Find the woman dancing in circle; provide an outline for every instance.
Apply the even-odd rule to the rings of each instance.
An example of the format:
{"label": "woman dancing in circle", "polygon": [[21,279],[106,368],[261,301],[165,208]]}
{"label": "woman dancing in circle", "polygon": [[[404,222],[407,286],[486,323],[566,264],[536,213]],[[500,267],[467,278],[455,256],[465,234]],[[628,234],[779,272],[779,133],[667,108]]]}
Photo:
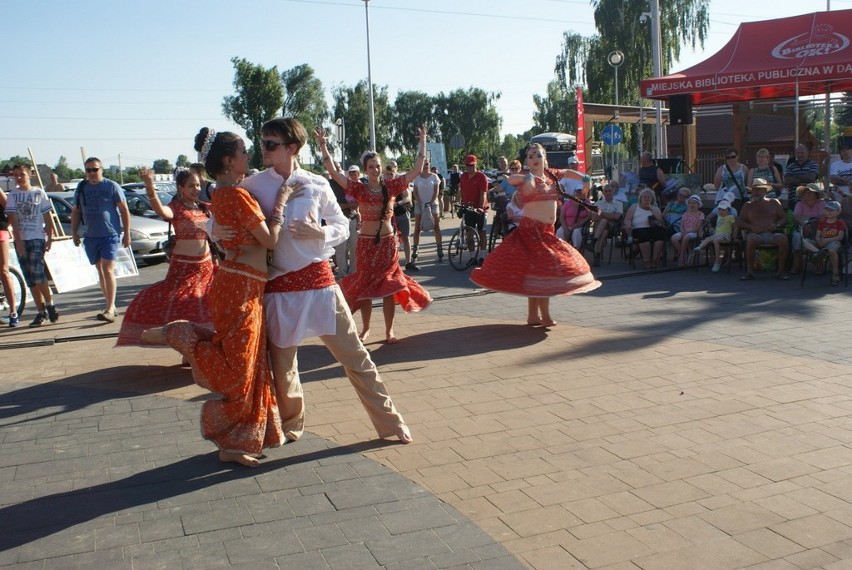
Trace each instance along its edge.
{"label": "woman dancing in circle", "polygon": [[143,331],[180,319],[208,328],[214,328],[207,299],[214,271],[214,266],[204,227],[209,217],[208,206],[199,201],[200,181],[196,174],[189,170],[181,170],[176,174],[177,196],[167,205],[162,205],[155,190],[152,172],[144,167],[139,173],[145,185],[147,195],[154,211],[174,227],[176,241],[170,257],[169,268],[165,279],[141,291],[133,300],[127,308],[118,337],[116,346],[144,345],[141,336]]}
{"label": "woman dancing in circle", "polygon": [[382,299],[387,343],[392,344],[399,342],[393,330],[396,302],[407,312],[418,311],[427,307],[432,299],[426,290],[403,272],[399,264],[396,238],[392,224],[394,199],[403,192],[420,172],[425,160],[426,126],[419,129],[419,150],[414,167],[404,174],[390,180],[383,178],[381,160],[376,152],[366,151],[361,157],[363,169],[368,179],[366,184],[359,181],[350,180],[333,168],[324,133],[318,130],[315,134],[323,156],[323,161],[331,175],[359,204],[362,221],[356,248],[357,271],[343,278],[339,284],[352,312],[360,308],[364,325],[360,337],[363,342],[369,335],[373,299]]}
{"label": "woman dancing in circle", "polygon": [[482,266],[473,270],[471,280],[479,286],[501,292],[528,297],[527,325],[549,327],[556,325],[549,312],[550,296],[584,293],[596,289],[602,284],[594,278],[584,257],[570,245],[556,237],[554,229],[559,193],[558,181],[562,178],[582,179],[585,175],[573,170],[556,170],[547,168],[546,153],[541,145],[534,143],[527,148],[525,163],[529,170],[526,174],[512,174],[507,181],[517,188],[516,194],[523,206],[523,214],[518,229],[510,233],[486,258]]}
{"label": "woman dancing in circle", "polygon": [[166,343],[185,356],[191,364],[195,383],[222,395],[221,399],[205,401],[201,413],[202,435],[219,446],[219,460],[255,467],[264,448],[279,446],[285,441],[267,358],[266,341],[262,319],[262,300],[267,279],[267,250],[275,247],[283,219],[283,205],[290,189],[282,185],[268,223],[254,198],[238,184],[248,171],[248,156],[243,140],[235,134],[204,128],[196,136],[195,147],[209,174],[216,179],[217,189],[212,196],[211,209],[218,222],[234,227],[236,234],[232,239],[221,240],[227,255],[215,273],[209,295],[209,300],[215,332],[188,321],[175,321],[161,328],[146,330],[141,337],[144,342]]}

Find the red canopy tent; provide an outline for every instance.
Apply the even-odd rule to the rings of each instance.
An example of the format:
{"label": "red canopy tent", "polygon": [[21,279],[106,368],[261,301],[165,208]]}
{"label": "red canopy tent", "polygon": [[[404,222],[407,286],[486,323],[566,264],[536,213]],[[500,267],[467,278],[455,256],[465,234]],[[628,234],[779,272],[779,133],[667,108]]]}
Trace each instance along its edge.
{"label": "red canopy tent", "polygon": [[849,42],[852,31],[852,10],[838,10],[756,22],[743,23],[723,49],[698,65],[668,76],[641,80],[640,91],[644,98],[665,99],[675,96],[688,96],[695,105],[822,94],[837,91],[852,91],[852,47]]}

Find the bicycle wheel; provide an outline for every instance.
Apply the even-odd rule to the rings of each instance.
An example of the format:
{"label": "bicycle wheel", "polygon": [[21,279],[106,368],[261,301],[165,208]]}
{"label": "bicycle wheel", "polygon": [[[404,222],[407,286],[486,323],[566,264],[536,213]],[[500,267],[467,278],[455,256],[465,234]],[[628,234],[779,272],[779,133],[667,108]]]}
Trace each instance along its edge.
{"label": "bicycle wheel", "polygon": [[461,228],[455,232],[451,238],[448,247],[447,254],[450,265],[457,270],[461,271],[476,265],[478,260],[480,251],[478,235],[476,230],[469,226],[464,226],[464,232]]}
{"label": "bicycle wheel", "polygon": [[495,217],[495,221],[492,221],[487,241],[487,250],[489,253],[492,251],[496,244],[498,233],[497,227],[498,223]]}
{"label": "bicycle wheel", "polygon": [[[19,316],[23,313],[26,301],[26,295],[27,291],[23,277],[19,271],[14,267],[9,266],[9,270],[11,283],[17,305],[16,310]],[[0,291],[0,313],[8,314],[10,307],[7,299],[1,289]]]}

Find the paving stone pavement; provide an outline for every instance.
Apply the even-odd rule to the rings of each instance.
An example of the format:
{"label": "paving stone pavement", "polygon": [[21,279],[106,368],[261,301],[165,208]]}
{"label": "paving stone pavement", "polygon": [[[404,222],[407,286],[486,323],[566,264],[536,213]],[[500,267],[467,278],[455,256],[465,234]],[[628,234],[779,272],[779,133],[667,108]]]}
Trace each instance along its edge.
{"label": "paving stone pavement", "polygon": [[[438,300],[426,311],[397,318],[398,346],[370,342],[369,348],[416,439],[408,446],[378,442],[341,369],[317,341],[306,343],[299,355],[308,408],[306,439],[272,451],[258,470],[222,467],[197,431],[199,401],[207,397],[168,349],[111,349],[114,338],[96,338],[2,351],[8,362],[26,364],[25,374],[8,365],[0,374],[0,517],[3,527],[0,565],[26,567],[210,567],[222,565],[280,568],[604,568],[609,569],[852,568],[852,311],[848,290],[828,287],[824,279],[809,278],[804,287],[759,274],[757,282],[739,283],[736,274],[682,271],[618,278],[625,273],[611,270],[602,288],[588,295],[551,302],[558,326],[548,330],[525,327],[525,298],[474,294],[463,274],[425,267],[422,277]],[[72,337],[83,325],[71,318],[60,334]]]}

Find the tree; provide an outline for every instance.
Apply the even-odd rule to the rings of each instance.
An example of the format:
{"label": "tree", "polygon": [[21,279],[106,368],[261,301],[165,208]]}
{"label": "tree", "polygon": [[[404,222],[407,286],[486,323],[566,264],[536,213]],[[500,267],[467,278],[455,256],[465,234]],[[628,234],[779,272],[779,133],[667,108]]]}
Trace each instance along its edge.
{"label": "tree", "polygon": [[[296,118],[304,125],[310,134],[312,129],[321,127],[327,118],[329,113],[322,81],[316,77],[313,68],[307,64],[300,64],[281,73],[281,81],[283,86],[284,98],[281,112],[284,116]],[[318,154],[314,136],[308,136],[308,144],[314,155]]]}
{"label": "tree", "polygon": [[465,147],[461,149],[448,148],[448,163],[459,162],[467,153],[474,153],[482,158],[482,164],[494,163],[497,155],[496,150],[500,146],[499,133],[502,120],[493,104],[499,97],[499,93],[487,92],[479,88],[470,88],[466,90],[458,89],[447,94],[441,93],[435,97],[435,115],[441,140],[449,141],[453,135],[459,134],[465,139]]}
{"label": "tree", "polygon": [[183,154],[182,154],[177,157],[176,162],[176,167],[186,168],[190,166],[190,162],[187,156]]}
{"label": "tree", "polygon": [[171,174],[174,170],[174,168],[168,159],[158,159],[154,160],[152,168],[155,174]]}
{"label": "tree", "polygon": [[260,144],[260,132],[262,124],[267,120],[274,117],[283,104],[283,90],[276,65],[269,69],[253,64],[246,60],[233,57],[231,61],[235,69],[233,84],[237,95],[225,97],[223,101],[223,112],[225,116],[243,128],[252,144],[252,167],[262,167]]}
{"label": "tree", "polygon": [[28,157],[18,156],[13,156],[8,159],[4,161],[0,161],[0,171],[5,170],[8,168],[11,169],[14,165],[19,164],[24,165],[31,166],[31,162]]}
{"label": "tree", "polygon": [[437,133],[437,124],[433,121],[435,104],[434,99],[427,94],[419,91],[400,91],[397,96],[393,106],[393,114],[391,140],[388,146],[395,153],[416,153],[418,142],[417,132],[420,126],[432,122],[430,133],[434,138]]}
{"label": "tree", "polygon": [[[564,32],[561,52],[556,58],[555,75],[569,93],[577,85],[585,85],[584,96],[587,101],[614,103],[614,73],[606,57],[611,51],[620,50],[625,54],[624,64],[619,68],[619,101],[625,104],[635,104],[640,100],[639,85],[641,80],[653,75],[650,25],[639,21],[640,17],[648,8],[647,0],[592,0],[597,35],[585,36],[572,32]],[[709,28],[709,0],[660,0],[661,26],[661,71],[665,76],[679,57],[682,44],[703,47]]]}
{"label": "tree", "polygon": [[835,106],[834,121],[839,127],[847,127],[852,126],[852,91],[844,93],[841,103],[841,105]]}
{"label": "tree", "polygon": [[[368,92],[366,81],[362,80],[353,87],[339,87],[334,90],[333,95],[334,101],[333,114],[335,118],[343,118],[345,123],[346,137],[344,153],[347,160],[352,163],[358,163],[360,155],[370,147]],[[389,103],[387,86],[380,87],[374,86],[374,107],[376,131],[376,140],[377,152],[383,153],[385,149],[389,147],[391,140],[390,127],[392,115]]]}
{"label": "tree", "polygon": [[537,128],[538,132],[576,132],[576,95],[574,91],[566,89],[561,81],[555,79],[548,83],[546,98],[535,94],[533,98],[536,110],[533,116],[533,121]]}
{"label": "tree", "polygon": [[65,156],[60,156],[58,161],[53,169],[60,181],[68,181],[73,178],[72,173]]}

